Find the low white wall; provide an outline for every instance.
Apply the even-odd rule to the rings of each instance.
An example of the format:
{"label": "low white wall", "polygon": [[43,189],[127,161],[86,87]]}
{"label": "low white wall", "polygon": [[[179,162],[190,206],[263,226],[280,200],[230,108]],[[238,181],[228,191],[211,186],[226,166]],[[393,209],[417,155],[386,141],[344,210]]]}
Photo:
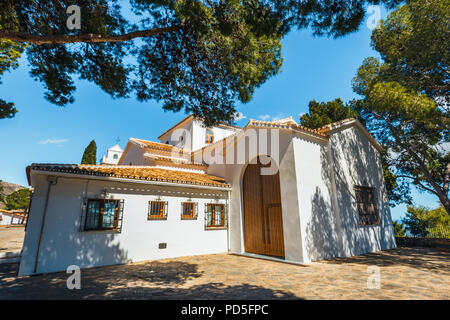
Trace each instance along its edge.
{"label": "low white wall", "polygon": [[0,213],[0,215],[2,218],[2,220],[0,220],[0,225],[8,225],[17,224],[21,224],[22,220],[22,217],[20,217],[10,214],[4,213]]}
{"label": "low white wall", "polygon": [[[91,180],[69,179],[60,177],[57,184],[51,189],[37,272],[41,273],[66,270],[69,265],[77,265],[82,268],[146,260],[183,256],[227,252],[227,230],[204,230],[204,204],[214,202],[217,198],[220,203],[226,203],[227,193],[222,191],[182,188],[162,187],[140,184],[134,184]],[[123,224],[121,233],[105,231],[97,231],[79,232],[83,197],[98,198],[104,188],[108,189],[112,198],[124,200]],[[32,275],[35,261],[47,187],[46,176],[36,175],[34,179],[35,192],[33,198],[20,266],[19,275]],[[163,201],[169,201],[167,220],[147,220],[148,201],[155,200],[159,194]],[[190,199],[198,203],[198,220],[181,220],[181,202]],[[159,243],[167,243],[167,249],[158,249]]]}

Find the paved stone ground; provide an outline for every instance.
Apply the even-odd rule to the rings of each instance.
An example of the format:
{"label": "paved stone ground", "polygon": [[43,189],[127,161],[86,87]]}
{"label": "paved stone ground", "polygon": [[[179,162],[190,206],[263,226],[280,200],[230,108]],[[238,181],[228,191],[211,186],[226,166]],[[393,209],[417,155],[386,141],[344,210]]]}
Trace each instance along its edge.
{"label": "paved stone ground", "polygon": [[21,251],[25,234],[24,226],[0,226],[0,253]]}
{"label": "paved stone ground", "polygon": [[[0,299],[190,299],[446,299],[450,299],[450,253],[430,248],[398,248],[386,251],[349,258],[328,260],[302,266],[233,255],[221,254],[186,257],[87,269],[81,270],[81,290],[68,290],[66,286],[67,273],[57,273],[27,277],[17,277],[18,264],[0,264]],[[367,268],[372,265],[380,267],[381,289],[367,289],[368,274]]]}

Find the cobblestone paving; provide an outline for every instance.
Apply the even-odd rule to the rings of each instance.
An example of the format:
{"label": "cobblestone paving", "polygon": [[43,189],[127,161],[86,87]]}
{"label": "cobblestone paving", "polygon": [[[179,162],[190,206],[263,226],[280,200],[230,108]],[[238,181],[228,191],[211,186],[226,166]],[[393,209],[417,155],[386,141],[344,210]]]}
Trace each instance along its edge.
{"label": "cobblestone paving", "polygon": [[0,226],[0,253],[7,252],[12,252],[21,251],[23,243],[25,233],[24,226]]}
{"label": "cobblestone paving", "polygon": [[[8,264],[0,265],[0,299],[141,299],[450,299],[450,253],[429,248],[398,248],[386,251],[349,258],[328,260],[301,266],[234,255],[221,254],[186,257],[87,269],[81,270],[81,290],[68,290],[66,286],[67,273],[57,273],[27,277],[17,277],[18,264]],[[367,270],[372,264],[380,267],[381,289],[367,289],[367,280],[370,275]]]}

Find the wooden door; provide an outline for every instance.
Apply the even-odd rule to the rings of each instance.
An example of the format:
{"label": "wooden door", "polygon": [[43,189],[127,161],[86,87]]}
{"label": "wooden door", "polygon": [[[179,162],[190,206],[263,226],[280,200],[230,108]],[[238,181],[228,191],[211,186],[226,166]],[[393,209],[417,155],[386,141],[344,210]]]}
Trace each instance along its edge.
{"label": "wooden door", "polygon": [[281,198],[279,178],[279,173],[272,175],[260,175],[261,165],[258,160],[258,164],[249,164],[244,174],[243,183],[244,224],[244,237],[245,251],[252,253],[282,257],[284,257],[284,245],[281,204]]}
{"label": "wooden door", "polygon": [[243,196],[244,218],[244,235],[245,251],[247,252],[259,254],[265,254],[265,230],[263,213],[262,192],[262,188],[259,176],[259,166],[254,164],[249,164],[244,174],[243,185]]}

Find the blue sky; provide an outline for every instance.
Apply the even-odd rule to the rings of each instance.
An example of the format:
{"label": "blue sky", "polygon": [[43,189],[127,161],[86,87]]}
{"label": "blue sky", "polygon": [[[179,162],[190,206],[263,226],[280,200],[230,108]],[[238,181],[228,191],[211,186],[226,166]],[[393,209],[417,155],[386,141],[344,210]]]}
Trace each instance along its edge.
{"label": "blue sky", "polygon": [[[33,162],[44,163],[79,163],[84,149],[93,138],[98,146],[97,160],[106,153],[106,149],[116,143],[116,139],[120,138],[119,144],[124,147],[128,139],[132,137],[157,141],[157,137],[168,128],[186,116],[183,112],[178,113],[164,112],[157,102],[140,103],[134,98],[114,100],[95,85],[86,81],[77,81],[76,103],[63,107],[54,106],[45,100],[43,86],[29,77],[29,68],[26,59],[22,56],[19,68],[2,76],[0,88],[0,97],[5,100],[15,102],[19,111],[14,119],[0,119],[0,179],[27,186],[25,167]],[[364,58],[378,54],[370,48],[370,31],[364,22],[358,32],[337,40],[324,37],[316,38],[307,30],[291,32],[283,41],[283,55],[284,61],[281,73],[272,78],[257,90],[251,102],[239,105],[237,109],[246,117],[236,124],[244,126],[249,118],[260,119],[270,119],[291,116],[297,121],[301,113],[306,112],[309,100],[326,101],[339,97],[346,101],[357,96],[351,90],[351,79]],[[437,199],[432,196],[413,192],[415,203],[431,207],[438,207]],[[405,211],[404,205],[392,209],[393,219],[398,219]],[[386,12],[382,11],[381,19],[386,17]]]}

